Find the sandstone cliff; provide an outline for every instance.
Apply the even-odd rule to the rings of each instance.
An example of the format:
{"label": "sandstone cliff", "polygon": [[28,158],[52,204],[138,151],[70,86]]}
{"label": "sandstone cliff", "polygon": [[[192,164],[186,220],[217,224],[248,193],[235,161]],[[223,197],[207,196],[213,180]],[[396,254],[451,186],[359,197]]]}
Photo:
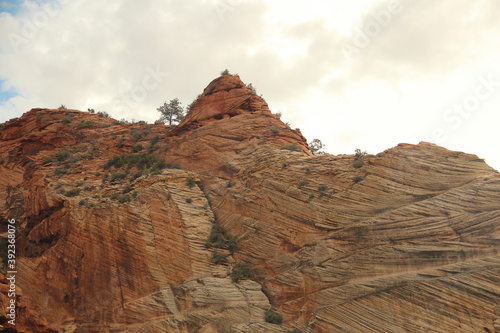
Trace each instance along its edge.
{"label": "sandstone cliff", "polygon": [[[0,311],[0,324],[12,332],[312,332],[497,332],[500,326],[500,175],[476,156],[447,150],[429,143],[401,144],[375,156],[312,156],[300,131],[290,129],[271,113],[265,101],[245,86],[237,76],[223,76],[210,83],[183,122],[174,128],[157,124],[122,124],[101,115],[73,110],[32,109],[20,118],[4,124],[0,133],[0,204],[1,232],[6,236],[8,218],[17,220],[17,285],[20,289],[17,327],[8,326],[5,310]],[[253,268],[249,278],[231,279],[231,272],[238,263],[248,263]],[[281,326],[265,321],[267,310],[283,317]],[[0,304],[4,310],[8,301],[3,277]]]}

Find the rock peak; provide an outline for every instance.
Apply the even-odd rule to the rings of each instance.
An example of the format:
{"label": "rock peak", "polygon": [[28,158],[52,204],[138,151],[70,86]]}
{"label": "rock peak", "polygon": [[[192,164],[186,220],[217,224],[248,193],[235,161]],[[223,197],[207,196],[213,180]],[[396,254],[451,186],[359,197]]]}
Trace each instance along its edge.
{"label": "rock peak", "polygon": [[242,81],[238,75],[223,75],[213,80],[205,89],[195,102],[193,106],[185,118],[177,127],[175,132],[179,133],[206,125],[211,122],[232,117],[243,114],[260,114],[268,116],[272,115],[267,103]]}

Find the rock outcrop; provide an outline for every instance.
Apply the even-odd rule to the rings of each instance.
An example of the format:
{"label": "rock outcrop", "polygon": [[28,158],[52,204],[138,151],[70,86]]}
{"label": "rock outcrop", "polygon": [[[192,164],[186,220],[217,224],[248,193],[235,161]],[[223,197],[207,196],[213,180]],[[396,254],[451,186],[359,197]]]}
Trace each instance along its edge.
{"label": "rock outcrop", "polygon": [[[287,332],[393,332],[499,332],[500,326],[500,175],[476,156],[447,150],[429,143],[401,144],[377,155],[312,156],[300,131],[291,129],[271,113],[266,103],[235,76],[225,75],[209,84],[184,120],[177,126],[119,123],[103,115],[71,110],[34,109],[2,126],[0,134],[0,209],[3,261],[8,219],[16,219],[16,285],[21,289],[17,327],[8,326],[6,312],[0,312],[0,324],[12,332]],[[235,277],[234,267],[252,267],[244,276]],[[1,307],[9,302],[2,279]]]}

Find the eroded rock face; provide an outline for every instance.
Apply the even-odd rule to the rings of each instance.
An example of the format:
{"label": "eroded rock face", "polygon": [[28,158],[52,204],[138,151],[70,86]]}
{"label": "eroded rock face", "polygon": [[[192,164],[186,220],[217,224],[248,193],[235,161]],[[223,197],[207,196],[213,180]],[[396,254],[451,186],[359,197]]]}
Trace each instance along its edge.
{"label": "eroded rock face", "polygon": [[[104,331],[159,332],[282,332],[296,328],[306,332],[368,331],[428,331],[495,332],[500,319],[500,175],[474,155],[455,152],[427,143],[400,145],[375,156],[312,156],[301,133],[288,127],[272,114],[264,100],[253,93],[237,76],[226,75],[211,82],[182,123],[174,128],[161,125],[131,124],[121,125],[109,118],[74,110],[33,109],[18,120],[5,124],[0,133],[0,186],[2,233],[7,232],[6,219],[16,219],[18,227],[17,248],[17,284],[21,289],[25,310],[19,312],[19,332],[55,331],[68,332]],[[207,243],[214,223],[222,225],[239,247],[234,253]],[[255,269],[252,278],[232,282],[231,268],[244,261]],[[265,323],[265,311],[272,308],[283,316],[283,325]],[[212,258],[214,252],[227,260],[217,265]],[[8,301],[2,290],[1,304]]]}

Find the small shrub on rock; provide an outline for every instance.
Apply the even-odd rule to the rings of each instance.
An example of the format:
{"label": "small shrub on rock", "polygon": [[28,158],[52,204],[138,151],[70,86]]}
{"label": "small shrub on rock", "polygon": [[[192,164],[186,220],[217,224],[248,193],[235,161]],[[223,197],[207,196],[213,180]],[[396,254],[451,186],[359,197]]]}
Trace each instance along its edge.
{"label": "small shrub on rock", "polygon": [[223,264],[228,262],[228,255],[224,254],[221,254],[217,252],[213,252],[212,254],[211,261],[215,264]]}
{"label": "small shrub on rock", "polygon": [[55,156],[59,162],[61,162],[65,160],[71,155],[70,152],[67,151],[63,149],[55,153]]}
{"label": "small shrub on rock", "polygon": [[186,185],[190,188],[194,187],[196,184],[195,180],[191,177],[187,177],[189,178],[186,178]]}
{"label": "small shrub on rock", "polygon": [[123,173],[117,173],[113,174],[111,178],[111,182],[118,182],[124,179],[127,175]]}
{"label": "small shrub on rock", "polygon": [[363,180],[363,177],[359,176],[355,176],[354,178],[353,176],[353,181],[354,183],[358,183]]}
{"label": "small shrub on rock", "polygon": [[119,195],[117,199],[119,202],[123,204],[123,203],[130,202],[131,200],[130,195],[126,194],[124,195]]}
{"label": "small shrub on rock", "polygon": [[141,144],[138,144],[134,145],[132,149],[132,153],[136,153],[142,150],[142,146]]}
{"label": "small shrub on rock", "polygon": [[69,190],[65,192],[65,196],[70,197],[74,197],[79,195],[81,191],[80,189],[75,188],[70,190]]}
{"label": "small shrub on rock", "polygon": [[283,320],[282,315],[272,310],[267,310],[265,313],[265,321],[269,323],[280,325],[282,324]]}
{"label": "small shrub on rock", "polygon": [[91,120],[85,120],[87,121],[83,121],[78,124],[77,129],[81,129],[90,128],[94,126],[94,122]]}
{"label": "small shrub on rock", "polygon": [[235,241],[233,237],[227,234],[227,233],[223,226],[216,222],[215,222],[212,227],[209,238],[205,244],[207,248],[211,247],[220,248],[227,248],[232,254],[237,250],[237,246]]}
{"label": "small shrub on rock", "polygon": [[231,278],[234,283],[238,282],[242,279],[247,279],[252,277],[253,275],[252,269],[250,265],[246,263],[237,263],[233,268],[231,272]]}
{"label": "small shrub on rock", "polygon": [[367,152],[365,151],[361,151],[360,149],[356,149],[355,151],[355,155],[353,163],[353,167],[357,169],[361,168],[364,164],[363,158],[367,155]]}

